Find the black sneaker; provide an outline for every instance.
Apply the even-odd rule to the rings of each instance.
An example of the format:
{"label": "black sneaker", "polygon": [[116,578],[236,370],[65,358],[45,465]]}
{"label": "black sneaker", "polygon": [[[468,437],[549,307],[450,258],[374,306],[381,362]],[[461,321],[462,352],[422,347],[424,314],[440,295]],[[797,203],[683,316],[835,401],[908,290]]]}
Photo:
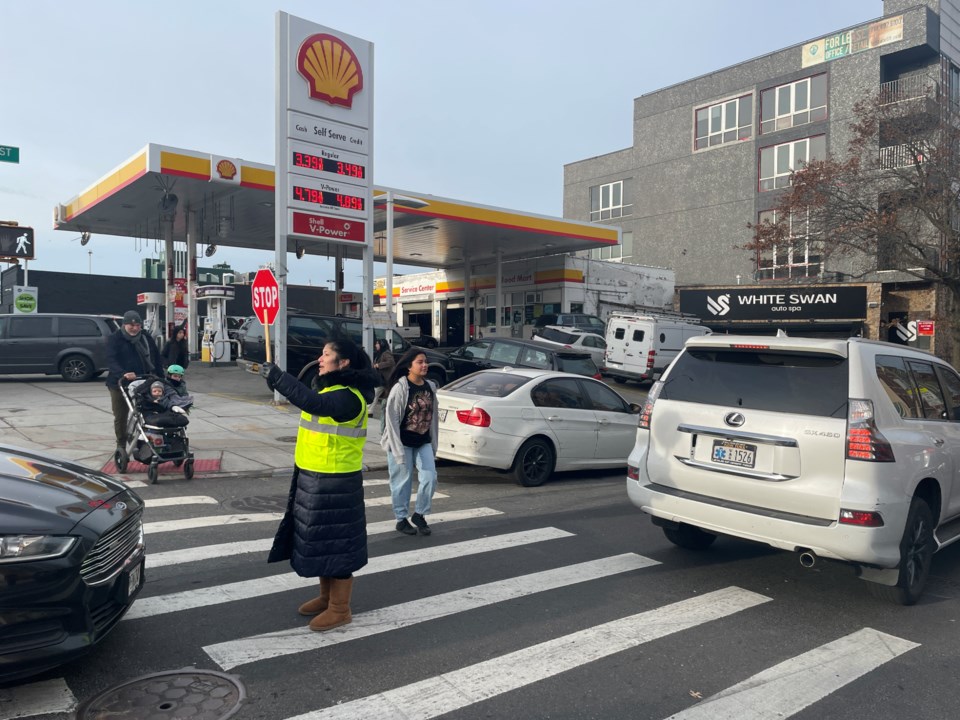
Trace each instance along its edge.
{"label": "black sneaker", "polygon": [[431,535],[431,530],[423,516],[418,513],[414,513],[410,519],[422,535]]}
{"label": "black sneaker", "polygon": [[409,535],[417,535],[417,529],[410,524],[406,518],[398,521],[396,527],[397,531]]}

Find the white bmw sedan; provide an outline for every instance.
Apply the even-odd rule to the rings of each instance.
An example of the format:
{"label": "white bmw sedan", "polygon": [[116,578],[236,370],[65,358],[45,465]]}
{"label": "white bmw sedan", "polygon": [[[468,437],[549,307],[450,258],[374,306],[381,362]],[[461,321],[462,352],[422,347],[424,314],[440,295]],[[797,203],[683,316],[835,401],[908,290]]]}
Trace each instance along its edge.
{"label": "white bmw sedan", "polygon": [[438,458],[511,471],[517,483],[524,486],[538,486],[548,479],[554,471],[623,466],[635,442],[640,405],[629,403],[605,384],[589,377],[547,370],[502,368],[477,372],[455,381],[438,391],[439,421]]}

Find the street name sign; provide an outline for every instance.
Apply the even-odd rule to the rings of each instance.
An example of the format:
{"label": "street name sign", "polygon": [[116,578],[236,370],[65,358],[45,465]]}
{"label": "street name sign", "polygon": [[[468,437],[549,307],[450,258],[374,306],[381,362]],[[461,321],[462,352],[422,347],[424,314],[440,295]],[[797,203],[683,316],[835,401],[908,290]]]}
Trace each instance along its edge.
{"label": "street name sign", "polygon": [[19,163],[19,159],[20,151],[19,147],[0,145],[0,162]]}

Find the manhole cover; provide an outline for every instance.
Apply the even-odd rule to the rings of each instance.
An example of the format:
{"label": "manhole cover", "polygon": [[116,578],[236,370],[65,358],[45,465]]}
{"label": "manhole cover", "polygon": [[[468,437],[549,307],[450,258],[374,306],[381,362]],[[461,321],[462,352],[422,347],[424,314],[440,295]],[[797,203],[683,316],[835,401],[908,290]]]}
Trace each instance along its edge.
{"label": "manhole cover", "polygon": [[76,716],[77,720],[103,720],[119,718],[126,720],[176,720],[188,718],[195,720],[220,720],[236,713],[245,698],[245,689],[236,677],[222,673],[188,668],[182,670],[150,674],[109,689],[81,705]]}
{"label": "manhole cover", "polygon": [[282,436],[274,439],[279,442],[291,443],[295,443],[298,437],[295,436]]}
{"label": "manhole cover", "polygon": [[253,496],[232,501],[228,504],[231,508],[242,512],[285,512],[287,505],[287,496]]}

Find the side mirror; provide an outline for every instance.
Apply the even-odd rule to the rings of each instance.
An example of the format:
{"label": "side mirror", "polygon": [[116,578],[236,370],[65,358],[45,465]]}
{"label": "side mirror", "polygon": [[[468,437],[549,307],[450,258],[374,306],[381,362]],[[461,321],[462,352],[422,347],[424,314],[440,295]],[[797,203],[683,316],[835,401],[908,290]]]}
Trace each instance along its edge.
{"label": "side mirror", "polygon": [[630,407],[630,414],[638,414],[643,410],[642,405],[635,403],[631,403],[629,407]]}

